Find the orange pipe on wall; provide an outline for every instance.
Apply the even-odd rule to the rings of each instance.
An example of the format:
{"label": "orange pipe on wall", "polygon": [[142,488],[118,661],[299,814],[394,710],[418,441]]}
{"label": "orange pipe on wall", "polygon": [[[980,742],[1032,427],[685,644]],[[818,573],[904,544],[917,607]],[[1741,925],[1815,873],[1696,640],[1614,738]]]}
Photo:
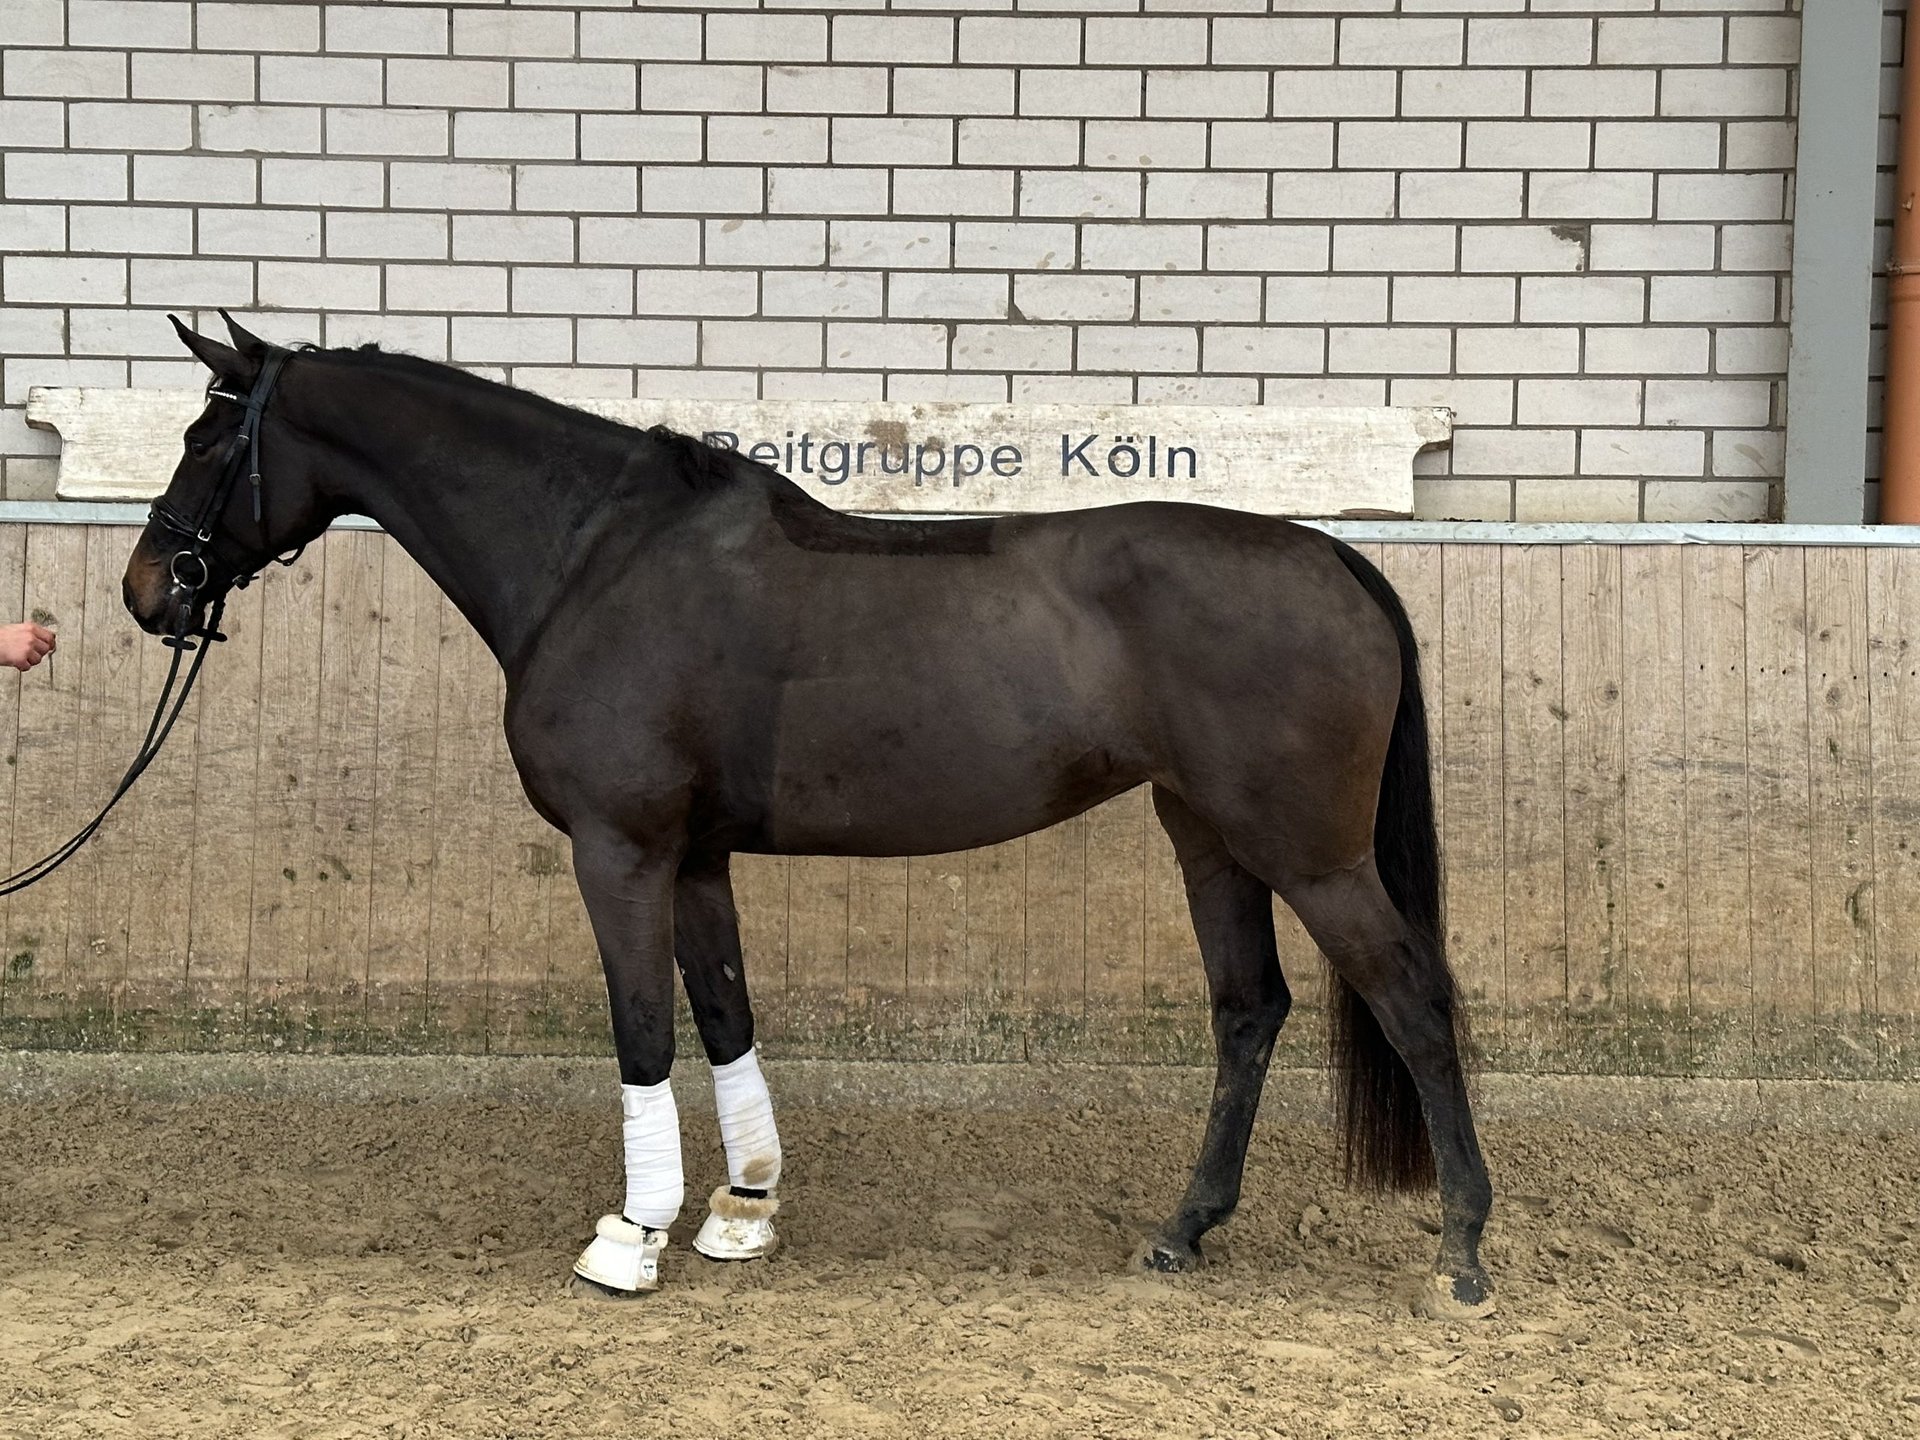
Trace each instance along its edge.
{"label": "orange pipe on wall", "polygon": [[1905,33],[1893,234],[1887,273],[1888,332],[1883,412],[1883,442],[1880,497],[1880,523],[1920,524],[1920,214],[1916,214],[1916,192],[1920,190],[1920,25],[1910,11]]}

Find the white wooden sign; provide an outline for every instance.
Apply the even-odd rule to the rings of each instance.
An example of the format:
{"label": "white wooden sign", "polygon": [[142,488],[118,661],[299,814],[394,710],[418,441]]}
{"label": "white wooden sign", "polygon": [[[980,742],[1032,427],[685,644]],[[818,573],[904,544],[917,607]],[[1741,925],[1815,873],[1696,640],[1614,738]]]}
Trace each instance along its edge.
{"label": "white wooden sign", "polygon": [[[782,472],[828,504],[857,512],[941,515],[1049,511],[1140,500],[1185,500],[1276,515],[1341,518],[1400,517],[1411,515],[1413,455],[1451,438],[1451,413],[1443,408],[1006,405],[947,403],[582,399],[565,403],[635,426],[662,424],[744,453]],[[200,391],[36,388],[29,392],[28,423],[58,431],[64,440],[57,492],[64,500],[144,500],[163,490],[179,457],[181,433],[203,406]]]}

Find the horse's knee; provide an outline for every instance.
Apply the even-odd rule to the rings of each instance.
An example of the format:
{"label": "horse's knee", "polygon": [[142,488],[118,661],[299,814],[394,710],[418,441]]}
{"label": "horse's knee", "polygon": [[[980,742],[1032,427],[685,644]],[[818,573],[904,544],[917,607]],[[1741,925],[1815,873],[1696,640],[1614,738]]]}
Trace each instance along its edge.
{"label": "horse's knee", "polygon": [[623,1052],[616,1054],[621,1083],[628,1086],[653,1087],[670,1080],[674,1057],[670,1048],[664,1055],[654,1051],[630,1056]]}

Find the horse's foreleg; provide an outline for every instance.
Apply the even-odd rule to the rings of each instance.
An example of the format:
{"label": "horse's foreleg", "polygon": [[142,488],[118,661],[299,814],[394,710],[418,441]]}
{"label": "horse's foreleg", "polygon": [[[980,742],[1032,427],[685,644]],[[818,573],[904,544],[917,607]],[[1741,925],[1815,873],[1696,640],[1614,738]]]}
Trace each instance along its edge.
{"label": "horse's foreleg", "polygon": [[715,1259],[740,1260],[764,1257],[778,1245],[773,1223],[782,1155],[769,1094],[753,1044],[753,1022],[730,883],[729,856],[690,855],[682,865],[675,886],[676,954],[696,1025],[712,1069],[717,1116],[727,1159],[729,1183],[712,1192],[709,1215],[693,1243],[701,1253]]}
{"label": "horse's foreleg", "polygon": [[1139,1260],[1148,1268],[1165,1271],[1190,1270],[1203,1262],[1198,1239],[1233,1213],[1238,1201],[1246,1152],[1274,1042],[1290,1006],[1290,995],[1278,965],[1270,887],[1234,861],[1217,831],[1171,793],[1155,787],[1155,807],[1175,847],[1208,980],[1217,1053],[1217,1075],[1202,1149],[1181,1205],[1149,1241]]}
{"label": "horse's foreleg", "polygon": [[574,870],[590,916],[607,983],[620,1076],[627,1192],[621,1213],[601,1218],[594,1238],[575,1264],[575,1273],[605,1295],[629,1296],[658,1288],[660,1255],[684,1197],[679,1122],[669,1077],[674,1057],[673,1008],[673,900],[678,854],[639,846],[622,836],[574,831]]}

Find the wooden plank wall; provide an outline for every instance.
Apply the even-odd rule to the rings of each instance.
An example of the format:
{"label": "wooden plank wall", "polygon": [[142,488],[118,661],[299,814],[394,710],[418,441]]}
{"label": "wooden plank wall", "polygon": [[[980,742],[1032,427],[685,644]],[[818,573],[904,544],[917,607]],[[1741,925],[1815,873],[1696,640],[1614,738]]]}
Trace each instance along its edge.
{"label": "wooden plank wall", "polygon": [[[1506,1069],[1740,1076],[1920,1077],[1920,551],[1896,548],[1414,545],[1365,546],[1404,595],[1423,641],[1454,951],[1484,1063]],[[599,1053],[608,1047],[598,966],[562,840],[527,809],[499,735],[500,674],[458,614],[386,537],[339,531],[234,601],[223,646],[167,753],[79,858],[51,881],[1,902],[0,1041],[33,1045]],[[1027,840],[960,855],[894,860],[741,858],[735,872],[750,974],[767,1042],[787,1054],[1194,1061],[1210,1053],[1203,984],[1172,853],[1141,790]],[[95,808],[132,754],[168,656],[124,617],[117,584],[134,532],[124,527],[0,525],[0,615],[34,614],[59,626],[61,650],[31,675],[0,677],[7,843],[13,868],[47,851]],[[1324,984],[1309,942],[1281,910],[1282,951],[1299,1003],[1282,1058],[1313,1060]]]}

